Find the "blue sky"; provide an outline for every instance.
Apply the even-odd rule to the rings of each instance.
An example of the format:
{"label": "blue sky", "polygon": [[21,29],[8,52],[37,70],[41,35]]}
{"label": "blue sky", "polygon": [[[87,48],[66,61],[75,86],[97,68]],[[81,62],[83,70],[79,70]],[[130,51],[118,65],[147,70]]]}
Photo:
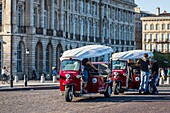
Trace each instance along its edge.
{"label": "blue sky", "polygon": [[168,13],[170,13],[170,0],[135,0],[135,2],[142,11],[148,11],[155,14],[156,10],[156,7],[160,7],[160,8],[161,12],[160,10],[161,14],[165,9],[167,12]]}

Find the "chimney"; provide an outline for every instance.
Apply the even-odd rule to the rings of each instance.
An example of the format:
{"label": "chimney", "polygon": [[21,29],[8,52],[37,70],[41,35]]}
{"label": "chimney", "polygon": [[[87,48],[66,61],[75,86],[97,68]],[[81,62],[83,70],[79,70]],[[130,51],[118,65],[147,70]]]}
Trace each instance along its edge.
{"label": "chimney", "polygon": [[166,14],[167,13],[165,9],[163,13]]}
{"label": "chimney", "polygon": [[156,9],[156,14],[157,16],[160,15],[160,8],[158,6]]}

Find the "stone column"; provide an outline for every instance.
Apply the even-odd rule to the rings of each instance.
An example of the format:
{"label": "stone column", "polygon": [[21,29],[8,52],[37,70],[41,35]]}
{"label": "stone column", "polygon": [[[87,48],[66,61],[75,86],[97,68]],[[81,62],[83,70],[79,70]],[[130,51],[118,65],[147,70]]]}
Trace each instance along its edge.
{"label": "stone column", "polygon": [[64,19],[63,21],[64,17],[63,4],[63,0],[60,0],[60,8],[59,21],[59,30],[63,31],[64,25],[63,27]]}
{"label": "stone column", "polygon": [[40,0],[40,27],[43,28],[44,28],[44,0]]}
{"label": "stone column", "polygon": [[51,16],[50,19],[50,28],[53,29],[54,29],[54,9],[55,11],[54,4],[54,0],[51,0],[51,4],[50,11],[51,14],[49,15]]}
{"label": "stone column", "polygon": [[16,4],[16,0],[12,0],[12,6],[13,4],[12,9],[12,25],[13,33],[17,32],[17,13],[16,8],[17,10]]}
{"label": "stone column", "polygon": [[30,1],[26,0],[26,13],[27,11],[26,16],[26,22],[27,30],[27,34],[32,34],[33,32],[33,28],[34,20],[33,22],[34,16],[33,17],[34,7],[34,0],[28,0]]}

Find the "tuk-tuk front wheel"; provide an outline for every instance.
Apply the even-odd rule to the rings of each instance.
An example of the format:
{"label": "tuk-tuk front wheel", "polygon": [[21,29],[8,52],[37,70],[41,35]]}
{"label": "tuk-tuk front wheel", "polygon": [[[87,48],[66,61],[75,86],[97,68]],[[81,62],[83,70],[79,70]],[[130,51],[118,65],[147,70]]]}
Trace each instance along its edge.
{"label": "tuk-tuk front wheel", "polygon": [[112,93],[112,89],[111,85],[108,85],[108,87],[105,93],[104,94],[105,99],[106,98],[110,97]]}
{"label": "tuk-tuk front wheel", "polygon": [[118,95],[120,92],[121,86],[120,82],[115,82],[113,85],[113,91],[115,95]]}
{"label": "tuk-tuk front wheel", "polygon": [[65,99],[67,102],[71,102],[73,98],[73,86],[65,86]]}

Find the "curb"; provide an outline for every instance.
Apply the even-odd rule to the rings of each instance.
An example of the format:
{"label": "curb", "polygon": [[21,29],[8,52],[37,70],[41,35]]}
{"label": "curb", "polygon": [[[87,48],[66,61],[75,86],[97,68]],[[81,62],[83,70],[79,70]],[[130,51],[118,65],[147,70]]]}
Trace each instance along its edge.
{"label": "curb", "polygon": [[37,86],[32,85],[31,86],[23,87],[14,87],[10,88],[12,87],[0,88],[0,92],[7,91],[16,91],[29,90],[45,90],[49,89],[47,90],[52,89],[59,89],[59,86],[55,85],[56,86],[52,85],[54,86],[50,85],[52,86],[48,85],[50,86],[39,86],[35,85]]}

